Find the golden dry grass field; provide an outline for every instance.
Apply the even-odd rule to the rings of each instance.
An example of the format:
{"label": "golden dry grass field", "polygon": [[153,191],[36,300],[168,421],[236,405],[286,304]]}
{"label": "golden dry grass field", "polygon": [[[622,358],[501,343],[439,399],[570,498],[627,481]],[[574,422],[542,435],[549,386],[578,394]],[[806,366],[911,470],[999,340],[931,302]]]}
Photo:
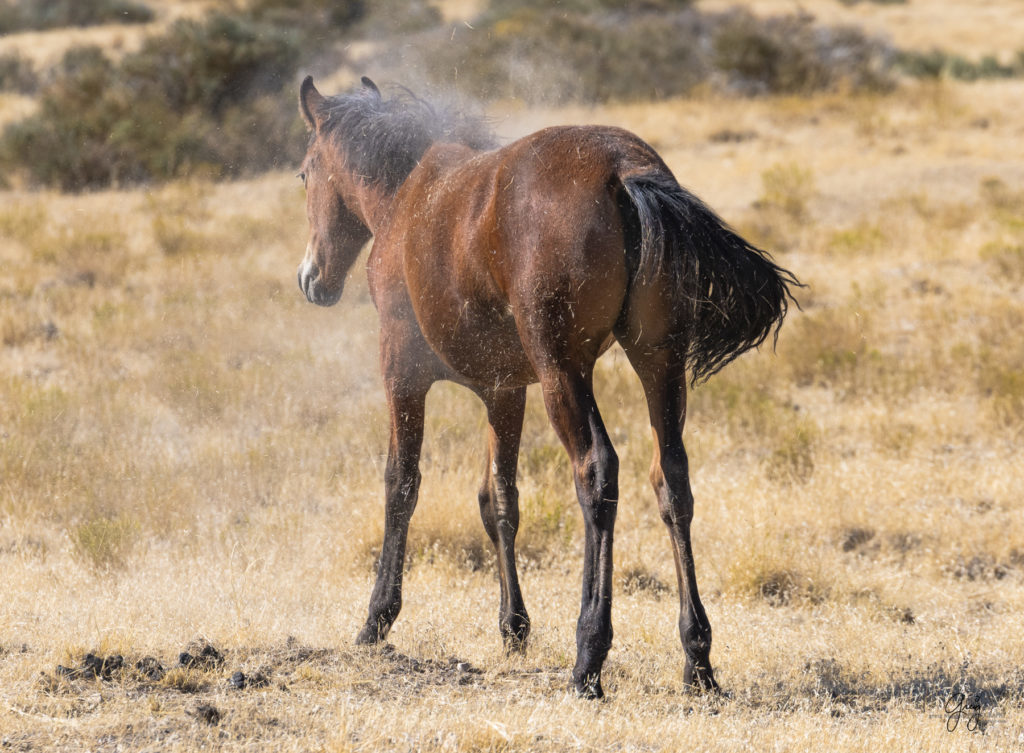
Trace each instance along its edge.
{"label": "golden dry grass field", "polygon": [[[526,111],[507,104],[492,111],[504,138],[556,122],[606,122],[631,128],[659,148],[679,179],[809,285],[782,330],[777,349],[748,354],[692,393],[686,432],[697,505],[693,532],[698,575],[715,638],[712,656],[724,695],[709,699],[684,693],[670,545],[647,481],[650,436],[638,381],[615,349],[598,363],[598,398],[621,461],[613,643],[604,674],[607,700],[588,703],[568,692],[581,568],[582,528],[565,457],[532,391],[520,462],[522,583],[534,630],[524,657],[503,657],[497,627],[498,581],[475,501],[484,461],[483,409],[467,391],[441,384],[430,394],[420,503],[413,521],[403,609],[384,650],[355,648],[381,537],[386,416],[376,360],[376,318],[359,264],[338,307],[323,310],[306,303],[293,281],[307,234],[302,187],[290,172],[225,184],[197,182],[79,195],[7,190],[0,204],[0,750],[473,751],[818,751],[1024,750],[1024,159],[1024,82],[905,83],[895,94],[742,100],[709,96],[641,105]],[[126,660],[106,678],[68,675],[89,653]],[[223,660],[180,667],[179,652],[196,652],[214,645]],[[950,717],[943,704],[959,692],[981,706]],[[1024,31],[1019,2],[1002,2],[1003,22]],[[934,14],[936,3],[912,0],[900,12]],[[238,690],[228,681],[237,670],[256,681]]]}

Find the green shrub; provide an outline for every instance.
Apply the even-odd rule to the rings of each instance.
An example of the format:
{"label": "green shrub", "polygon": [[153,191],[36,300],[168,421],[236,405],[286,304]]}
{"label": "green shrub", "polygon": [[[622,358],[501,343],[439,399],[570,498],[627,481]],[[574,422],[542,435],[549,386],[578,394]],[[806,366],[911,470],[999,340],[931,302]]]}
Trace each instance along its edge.
{"label": "green shrub", "polygon": [[957,79],[971,81],[983,79],[1024,77],[1024,50],[1018,52],[1011,64],[1002,64],[994,55],[985,55],[976,63],[960,55],[936,48],[922,52],[910,50],[900,52],[895,55],[894,66],[907,75],[917,78],[928,78],[935,79],[945,76]]}
{"label": "green shrub", "polygon": [[778,91],[806,91],[818,88],[825,78],[825,71],[805,45],[791,43],[803,36],[805,24],[800,22],[783,24],[789,27],[790,39],[785,38],[777,24],[774,29],[750,13],[738,13],[725,21],[714,37],[714,60],[716,67],[726,73],[734,85],[751,93]]}
{"label": "green shrub", "polygon": [[146,4],[125,0],[0,0],[0,34],[29,30],[43,30],[75,26],[80,27],[110,23],[143,23],[151,21],[154,16],[153,12]]}
{"label": "green shrub", "polygon": [[54,73],[52,82],[41,92],[39,112],[6,128],[0,140],[0,164],[23,173],[32,183],[75,190],[188,176],[232,177],[295,162],[302,157],[304,129],[287,86],[293,85],[301,54],[319,47],[311,38],[322,33],[328,21],[353,17],[360,6],[356,3],[305,2],[289,12],[307,11],[295,23],[283,27],[269,22],[289,5],[258,1],[251,12],[233,15],[214,13],[200,20],[181,19],[164,33],[147,38],[140,49],[115,64],[97,47],[71,48]]}
{"label": "green shrub", "polygon": [[[70,49],[59,66],[54,82],[43,91],[39,113],[7,127],[0,142],[0,160],[25,171],[33,182],[71,190],[176,177],[203,170],[227,177],[295,160],[302,141],[294,138],[301,128],[294,114],[285,115],[285,97],[276,112],[265,107],[259,96],[278,90],[291,78],[298,64],[299,45],[286,34],[251,22],[216,15],[204,22],[178,21],[166,35],[150,38],[137,53],[128,56],[116,67],[97,46]],[[289,100],[287,110],[295,110]]]}
{"label": "green shrub", "polygon": [[370,65],[393,71],[397,79],[409,68],[422,70],[432,84],[453,85],[480,99],[519,98],[531,103],[627,101],[684,95],[707,82],[743,93],[806,91],[843,86],[875,89],[888,87],[889,47],[853,28],[819,28],[796,16],[761,19],[740,10],[717,14],[697,12],[687,0],[652,0],[639,5],[621,0],[568,0],[555,6],[534,0],[523,3],[501,0],[468,28],[443,29],[424,35],[403,46],[397,56],[392,45],[369,60]]}
{"label": "green shrub", "polygon": [[707,76],[697,49],[694,25],[701,23],[695,14],[663,14],[641,13],[619,16],[548,11],[527,7],[484,22],[473,30],[462,29],[443,43],[436,39],[413,48],[432,83],[455,86],[481,99],[519,98],[532,103],[596,102],[614,100],[635,100],[686,94]]}
{"label": "green shrub", "polygon": [[890,47],[852,28],[815,27],[802,16],[790,15],[762,19],[740,9],[716,14],[698,12],[685,0],[651,0],[639,6],[619,0],[570,0],[555,7],[535,0],[523,3],[504,1],[495,4],[470,27],[424,35],[401,49],[399,55],[390,47],[369,60],[370,65],[394,71],[395,78],[408,69],[423,70],[431,84],[453,85],[483,100],[516,97],[532,103],[545,102],[631,100],[684,95],[699,85],[711,83],[739,93],[800,92],[829,88],[884,89],[893,85],[889,75]]}
{"label": "green shrub", "polygon": [[39,78],[30,61],[25,58],[17,52],[0,54],[0,91],[11,91],[26,94],[35,93],[39,84]]}
{"label": "green shrub", "polygon": [[121,76],[127,84],[136,86],[144,97],[150,98],[158,94],[166,98],[167,104],[174,109],[196,106],[215,113],[230,103],[245,99],[255,92],[278,89],[280,80],[294,71],[299,53],[295,40],[277,29],[226,15],[214,14],[202,22],[187,20],[176,22],[166,34],[148,39],[139,52],[126,58],[121,68]]}
{"label": "green shrub", "polygon": [[853,26],[829,27],[814,26],[807,16],[791,15],[762,19],[742,10],[723,15],[715,33],[713,43],[713,66],[727,77],[730,87],[748,94],[771,93],[803,93],[845,87],[860,90],[884,90],[893,86],[888,71],[891,56],[888,46]]}

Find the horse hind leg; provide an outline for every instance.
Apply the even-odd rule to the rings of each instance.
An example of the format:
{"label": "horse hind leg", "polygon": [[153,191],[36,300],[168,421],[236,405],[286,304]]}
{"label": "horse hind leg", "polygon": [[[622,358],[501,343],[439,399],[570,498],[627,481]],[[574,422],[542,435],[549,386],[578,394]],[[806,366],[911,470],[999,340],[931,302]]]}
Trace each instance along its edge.
{"label": "horse hind leg", "polygon": [[710,662],[711,627],[699,596],[690,533],[694,504],[689,478],[687,457],[682,439],[682,427],[685,420],[686,402],[686,379],[684,359],[670,348],[645,348],[627,338],[621,338],[624,348],[642,383],[647,401],[654,442],[650,479],[656,495],[661,516],[669,532],[675,562],[680,603],[679,630],[685,657],[684,684],[695,691],[716,691],[718,687]]}
{"label": "horse hind leg", "polygon": [[601,670],[611,646],[613,635],[611,618],[612,596],[613,538],[618,499],[618,459],[601,418],[592,392],[592,365],[581,373],[577,368],[542,375],[541,382],[548,415],[570,458],[576,490],[585,525],[585,540],[581,606],[577,627],[577,659],[572,674],[576,692],[583,697],[602,698]]}
{"label": "horse hind leg", "polygon": [[499,613],[499,628],[506,652],[520,652],[524,651],[530,628],[530,622],[520,589],[515,558],[515,540],[519,525],[518,492],[516,482],[519,446],[525,409],[526,391],[521,389],[494,391],[480,395],[487,409],[489,428],[487,465],[484,481],[478,496],[483,524],[496,552],[501,593]]}

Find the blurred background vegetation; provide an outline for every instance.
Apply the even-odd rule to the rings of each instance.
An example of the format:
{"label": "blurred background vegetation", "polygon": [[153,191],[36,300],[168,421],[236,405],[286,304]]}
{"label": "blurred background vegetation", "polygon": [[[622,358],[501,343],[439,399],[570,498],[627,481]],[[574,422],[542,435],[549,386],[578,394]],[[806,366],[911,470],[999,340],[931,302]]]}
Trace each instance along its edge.
{"label": "blurred background vegetation", "polygon": [[708,12],[690,0],[489,0],[471,22],[446,23],[436,6],[412,0],[248,0],[212,0],[199,12],[162,24],[154,23],[160,8],[144,0],[0,0],[0,33],[100,24],[151,24],[138,50],[114,55],[98,46],[71,46],[57,65],[40,70],[19,51],[0,53],[0,90],[33,96],[39,104],[31,114],[7,124],[0,136],[0,176],[17,176],[20,183],[72,191],[188,177],[230,178],[296,163],[304,147],[303,128],[295,113],[293,90],[301,72],[329,73],[344,67],[420,88],[457,91],[462,97],[484,102],[511,99],[534,105],[652,100],[712,91],[737,96],[892,90],[901,76],[974,79],[1024,75],[1024,51],[1008,64],[988,55],[975,61],[944,50],[902,51],[892,41],[855,27],[822,25],[807,13],[759,17],[740,7]]}
{"label": "blurred background vegetation", "polygon": [[154,14],[149,5],[131,0],[27,0],[4,0],[0,5],[0,34],[32,30],[42,30],[74,26],[89,26],[107,23],[141,23],[153,20]]}

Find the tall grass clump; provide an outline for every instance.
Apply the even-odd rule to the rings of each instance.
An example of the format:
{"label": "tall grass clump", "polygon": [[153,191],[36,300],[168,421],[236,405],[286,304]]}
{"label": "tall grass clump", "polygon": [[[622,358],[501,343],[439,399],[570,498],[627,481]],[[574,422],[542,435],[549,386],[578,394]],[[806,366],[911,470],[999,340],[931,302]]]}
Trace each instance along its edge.
{"label": "tall grass clump", "polygon": [[808,214],[808,205],[817,193],[813,173],[808,169],[796,163],[778,163],[765,170],[761,175],[763,191],[758,203],[761,207],[780,211],[792,220],[801,221],[806,219]]}
{"label": "tall grass clump", "polygon": [[209,192],[209,184],[199,181],[188,181],[184,183],[173,183],[164,191],[150,193],[147,197],[147,207],[151,215],[153,236],[157,246],[164,255],[174,256],[201,250],[211,245],[210,239],[196,228],[210,218],[203,202]]}
{"label": "tall grass clump", "polygon": [[126,514],[110,517],[97,517],[89,519],[72,527],[69,532],[73,547],[74,554],[97,572],[106,572],[124,567],[139,538],[140,530],[139,523]]}
{"label": "tall grass clump", "polygon": [[688,398],[688,413],[710,423],[719,423],[738,435],[748,436],[752,435],[759,438],[774,438],[775,433],[784,422],[784,416],[790,409],[776,396],[770,386],[755,382],[744,373],[735,374],[736,370],[717,375],[692,391]]}
{"label": "tall grass clump", "polygon": [[725,581],[726,589],[743,598],[763,601],[773,607],[794,607],[820,605],[830,596],[831,588],[821,563],[809,559],[804,552],[800,552],[799,542],[784,535],[771,534],[748,550],[729,563]]}
{"label": "tall grass clump", "polygon": [[761,173],[762,193],[754,204],[755,211],[740,230],[757,245],[775,252],[789,251],[798,246],[801,238],[811,231],[809,205],[817,195],[814,173],[796,162],[774,164]]}
{"label": "tall grass clump", "polygon": [[868,312],[852,308],[830,308],[800,315],[791,322],[788,335],[780,340],[778,350],[780,367],[788,372],[796,387],[826,387],[842,398],[872,394],[902,395],[929,382],[930,375],[920,363],[903,361],[880,346],[888,339],[877,331]]}
{"label": "tall grass clump", "polygon": [[780,355],[791,370],[797,386],[817,385],[844,388],[849,388],[856,382],[865,362],[876,357],[877,352],[870,347],[864,333],[860,318],[853,314],[830,311],[802,317],[793,325],[794,329],[780,350]]}
{"label": "tall grass clump", "polygon": [[1024,281],[1024,243],[992,241],[983,246],[980,252],[980,257],[991,265],[995,273],[1002,278],[1017,283]]}
{"label": "tall grass clump", "polygon": [[813,423],[804,418],[791,421],[778,431],[771,454],[765,461],[765,473],[770,479],[786,483],[805,483],[810,479],[815,467],[815,446],[818,440],[818,430]]}

